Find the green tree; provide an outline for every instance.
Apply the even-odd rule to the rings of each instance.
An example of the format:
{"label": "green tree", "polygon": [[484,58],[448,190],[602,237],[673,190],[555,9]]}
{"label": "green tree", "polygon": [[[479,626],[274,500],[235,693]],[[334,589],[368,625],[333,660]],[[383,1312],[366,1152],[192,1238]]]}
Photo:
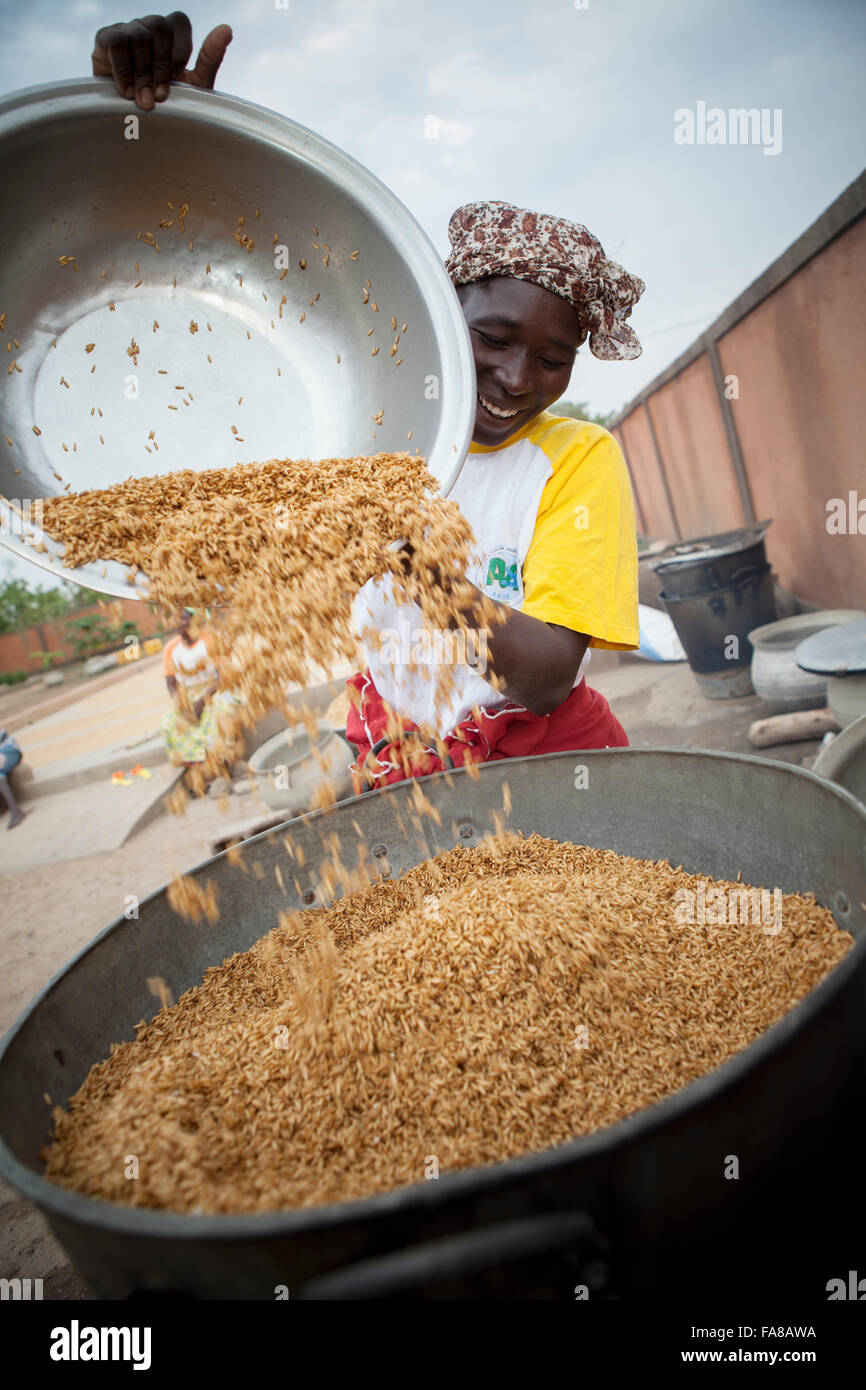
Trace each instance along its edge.
{"label": "green tree", "polygon": [[63,650],[45,651],[34,651],[29,653],[30,659],[41,661],[43,672],[47,672],[51,667],[54,660],[64,655]]}
{"label": "green tree", "polygon": [[0,633],[12,632],[67,612],[68,598],[62,590],[40,586],[32,587],[19,578],[0,583]]}
{"label": "green tree", "polygon": [[75,654],[78,659],[83,659],[94,653],[117,645],[128,635],[139,635],[138,625],[130,620],[116,620],[109,614],[98,613],[69,619],[68,625],[69,637],[73,640]]}
{"label": "green tree", "polygon": [[103,596],[94,591],[70,584],[59,587],[32,586],[20,578],[0,581],[0,634],[12,632],[73,612],[101,600]]}
{"label": "green tree", "polygon": [[561,415],[596,424],[605,428],[618,412],[614,410],[604,413],[593,413],[587,402],[572,402],[564,400],[559,400],[550,407],[551,413]]}

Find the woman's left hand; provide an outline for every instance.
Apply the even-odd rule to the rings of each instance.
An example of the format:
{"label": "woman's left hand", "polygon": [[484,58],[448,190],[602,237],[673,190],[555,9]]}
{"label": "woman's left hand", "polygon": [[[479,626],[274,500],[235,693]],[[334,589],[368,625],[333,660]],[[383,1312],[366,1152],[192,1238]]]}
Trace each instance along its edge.
{"label": "woman's left hand", "polygon": [[204,695],[195,701],[193,708],[196,722],[200,720],[206,701]]}

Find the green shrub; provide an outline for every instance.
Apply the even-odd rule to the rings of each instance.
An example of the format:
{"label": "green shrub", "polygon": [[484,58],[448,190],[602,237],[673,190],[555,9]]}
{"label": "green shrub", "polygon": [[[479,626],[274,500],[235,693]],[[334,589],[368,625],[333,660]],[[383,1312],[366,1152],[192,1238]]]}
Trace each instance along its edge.
{"label": "green shrub", "polygon": [[11,672],[0,674],[0,684],[9,685],[14,685],[25,681],[28,677],[28,671],[19,669]]}

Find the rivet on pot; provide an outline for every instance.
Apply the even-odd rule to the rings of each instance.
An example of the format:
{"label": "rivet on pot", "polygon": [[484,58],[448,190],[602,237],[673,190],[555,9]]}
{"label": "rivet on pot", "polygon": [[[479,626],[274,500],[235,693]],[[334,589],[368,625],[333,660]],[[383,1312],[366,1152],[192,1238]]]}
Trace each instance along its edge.
{"label": "rivet on pot", "polygon": [[840,890],[835,895],[834,899],[836,906],[841,913],[846,914],[850,911],[850,903],[848,898],[844,891]]}
{"label": "rivet on pot", "polygon": [[387,856],[387,847],[383,844],[377,844],[372,847],[372,855],[377,858],[383,858]]}
{"label": "rivet on pot", "polygon": [[315,892],[311,889],[307,889],[302,894],[302,900],[304,904],[309,905],[315,901]]}
{"label": "rivet on pot", "polygon": [[461,838],[466,839],[471,839],[474,834],[474,829],[470,824],[465,824],[460,827],[459,832]]}

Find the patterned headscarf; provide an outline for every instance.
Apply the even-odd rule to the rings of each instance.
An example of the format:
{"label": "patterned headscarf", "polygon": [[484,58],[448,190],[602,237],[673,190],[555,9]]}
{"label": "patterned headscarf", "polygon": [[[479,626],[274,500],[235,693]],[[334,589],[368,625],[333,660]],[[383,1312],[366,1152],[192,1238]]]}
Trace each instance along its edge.
{"label": "patterned headscarf", "polygon": [[635,333],[626,321],[645,288],[644,282],[607,258],[599,240],[584,226],[553,215],[540,214],[500,201],[479,201],[463,205],[452,214],[448,230],[452,248],[445,264],[455,286],[499,275],[532,282],[566,299],[577,312],[582,343],[589,334],[589,348],[596,358],[608,361],[634,359],[643,351]]}

